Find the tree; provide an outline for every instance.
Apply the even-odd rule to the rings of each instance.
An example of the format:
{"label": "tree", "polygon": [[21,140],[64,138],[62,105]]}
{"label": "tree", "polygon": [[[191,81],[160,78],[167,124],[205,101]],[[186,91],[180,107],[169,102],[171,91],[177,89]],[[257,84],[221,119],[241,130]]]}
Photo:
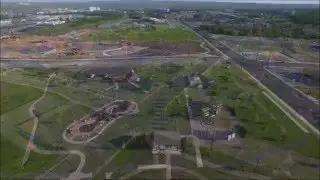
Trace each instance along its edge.
{"label": "tree", "polygon": [[292,37],[297,38],[301,38],[304,34],[302,27],[295,27],[292,31]]}

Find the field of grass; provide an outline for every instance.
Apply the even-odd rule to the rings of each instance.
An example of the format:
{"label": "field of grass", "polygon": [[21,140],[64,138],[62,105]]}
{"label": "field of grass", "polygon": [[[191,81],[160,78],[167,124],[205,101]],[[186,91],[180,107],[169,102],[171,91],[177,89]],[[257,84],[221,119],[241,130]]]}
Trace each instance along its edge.
{"label": "field of grass", "polygon": [[30,153],[29,160],[26,165],[24,169],[21,168],[21,165],[23,157],[25,150],[12,143],[12,141],[7,139],[2,136],[1,137],[1,173],[5,176],[1,176],[5,179],[7,179],[5,177],[9,178],[16,177],[14,178],[23,177],[28,177],[28,173],[35,175],[36,173],[40,173],[40,172],[49,168],[53,165],[58,162],[58,156],[56,155],[43,155],[32,152]]}
{"label": "field of grass", "polygon": [[62,133],[67,126],[74,121],[80,119],[91,112],[91,110],[84,106],[72,103],[58,95],[52,93],[48,93],[46,97],[35,106],[36,110],[39,115],[39,124],[36,132],[36,136],[40,138],[42,142],[43,141],[51,145],[52,146],[63,147],[61,143],[62,143]]}
{"label": "field of grass", "polygon": [[179,28],[174,28],[158,27],[157,29],[151,30],[124,29],[108,30],[101,31],[96,34],[94,34],[87,40],[100,41],[114,41],[125,40],[125,36],[128,41],[158,41],[162,40],[171,41],[194,40],[198,39],[197,38],[197,37],[193,32]]}
{"label": "field of grass", "polygon": [[[21,168],[21,165],[27,143],[27,139],[23,137],[19,134],[19,130],[18,123],[26,121],[31,122],[30,116],[28,112],[28,109],[34,100],[41,96],[41,92],[40,90],[24,86],[15,85],[8,83],[1,82],[1,91],[1,107],[8,106],[7,113],[1,115],[1,171],[2,175],[8,178],[13,176],[18,177],[27,177],[27,173],[38,173],[43,169],[51,167],[57,160],[58,156],[54,155],[45,155],[37,154],[32,152],[30,155],[29,160],[24,169]],[[22,128],[23,131],[27,132],[31,132],[31,126]],[[10,101],[4,101],[2,97],[10,98]]]}
{"label": "field of grass", "polygon": [[208,71],[207,76],[214,78],[217,82],[217,87],[215,91],[216,97],[218,99],[229,109],[234,113],[242,128],[246,135],[260,141],[266,141],[275,145],[280,146],[282,145],[296,142],[303,137],[308,136],[308,141],[304,146],[294,147],[292,150],[299,152],[303,155],[312,157],[319,158],[319,142],[317,137],[306,134],[297,126],[276,106],[266,97],[263,94],[256,84],[239,69],[233,67],[229,69],[219,66]]}
{"label": "field of grass", "polygon": [[317,99],[320,99],[320,92],[318,88],[309,88],[302,86],[297,86],[296,88],[304,93],[313,97]]}
{"label": "field of grass", "polygon": [[75,21],[67,22],[64,24],[57,25],[52,27],[42,27],[37,29],[30,32],[27,33],[29,34],[36,35],[51,36],[63,34],[76,30],[89,29],[94,28],[98,28],[98,26],[104,24],[106,21],[117,20],[123,17],[122,14],[114,13],[109,13],[111,14],[106,14],[101,16],[93,17],[86,17]]}

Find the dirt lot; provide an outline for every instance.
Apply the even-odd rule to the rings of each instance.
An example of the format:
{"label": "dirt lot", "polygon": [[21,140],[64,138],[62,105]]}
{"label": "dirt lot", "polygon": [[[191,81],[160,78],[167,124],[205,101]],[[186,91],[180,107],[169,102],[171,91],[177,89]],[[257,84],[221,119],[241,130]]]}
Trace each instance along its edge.
{"label": "dirt lot", "polygon": [[147,41],[115,42],[109,42],[105,41],[101,42],[89,41],[83,41],[81,37],[90,34],[91,31],[87,30],[83,30],[81,31],[76,31],[68,33],[64,35],[56,36],[26,36],[18,37],[15,39],[1,39],[1,58],[43,58],[48,57],[53,58],[76,57],[93,58],[120,57],[128,55],[129,56],[152,56],[197,54],[207,51],[200,46],[200,42],[194,41]]}

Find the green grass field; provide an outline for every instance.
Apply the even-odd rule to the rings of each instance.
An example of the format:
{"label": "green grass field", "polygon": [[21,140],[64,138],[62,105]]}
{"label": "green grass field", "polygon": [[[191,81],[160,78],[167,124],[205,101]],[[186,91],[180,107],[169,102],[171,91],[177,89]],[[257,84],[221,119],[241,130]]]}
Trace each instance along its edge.
{"label": "green grass field", "polygon": [[[30,173],[38,173],[43,169],[51,167],[57,160],[58,156],[54,155],[43,155],[31,152],[30,155],[29,160],[24,169],[21,168],[21,165],[25,150],[27,140],[19,134],[18,125],[21,122],[26,121],[31,122],[30,116],[28,113],[28,109],[34,100],[40,97],[42,93],[40,90],[29,87],[16,85],[8,83],[1,82],[1,108],[8,106],[3,112],[7,112],[1,115],[1,173],[3,174],[3,178],[16,177],[28,177],[27,174]],[[31,131],[30,126],[21,129],[24,131],[29,132]]]}
{"label": "green grass field", "polygon": [[178,28],[173,28],[159,27],[154,30],[140,30],[134,29],[130,30],[125,29],[107,30],[101,31],[96,34],[92,35],[88,40],[99,41],[106,40],[110,41],[114,41],[125,40],[125,36],[128,41],[138,41],[136,40],[145,41],[149,40],[152,41],[156,41],[165,40],[170,41],[170,40],[174,41],[191,40],[196,40],[197,38],[196,34],[190,31]]}
{"label": "green grass field", "polygon": [[317,99],[320,99],[320,92],[319,88],[309,88],[302,86],[297,86],[296,88],[304,93],[313,97]]}

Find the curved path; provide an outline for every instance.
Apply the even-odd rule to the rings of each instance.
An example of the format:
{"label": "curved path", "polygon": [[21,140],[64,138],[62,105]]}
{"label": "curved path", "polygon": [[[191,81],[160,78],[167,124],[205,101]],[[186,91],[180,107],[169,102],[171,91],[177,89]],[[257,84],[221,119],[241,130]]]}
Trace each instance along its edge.
{"label": "curved path", "polygon": [[28,144],[26,148],[26,150],[23,161],[22,166],[22,168],[27,161],[31,150],[35,151],[36,153],[48,155],[57,154],[69,154],[78,155],[80,158],[80,163],[75,172],[71,173],[73,174],[81,172],[85,164],[86,157],[85,156],[82,152],[78,150],[60,151],[56,151],[42,150],[36,147],[36,146],[33,142],[35,134],[39,121],[38,117],[34,114],[35,106],[36,104],[45,98],[48,88],[49,83],[51,78],[55,76],[55,74],[51,74],[48,79],[48,81],[44,90],[44,92],[42,96],[31,105],[29,109],[29,113],[32,117],[34,121],[33,129],[32,130]]}
{"label": "curved path", "polygon": [[33,118],[34,122],[33,128],[31,133],[30,138],[27,145],[25,153],[22,164],[22,167],[24,167],[24,165],[27,161],[29,157],[30,151],[32,146],[34,146],[33,143],[34,138],[35,134],[38,124],[39,120],[37,116],[34,113],[35,109],[35,105],[39,102],[45,98],[48,88],[48,87],[50,80],[56,74],[51,74],[48,79],[47,83],[45,87],[43,95],[33,103],[31,105],[28,110],[31,117]]}
{"label": "curved path", "polygon": [[[99,136],[100,135],[106,130],[113,124],[114,124],[116,120],[121,118],[125,116],[125,115],[121,116],[120,116],[105,124],[101,130],[94,136],[86,140],[80,141],[75,141],[67,137],[67,129],[71,129],[69,128],[75,124],[75,123],[70,124],[64,131],[62,135],[64,140],[69,143],[74,144],[84,144],[88,143],[93,140],[97,139]],[[135,105],[136,109],[134,111],[127,115],[138,113],[139,111],[137,103],[130,101],[131,103]],[[109,106],[113,103],[122,100],[118,100],[113,102],[112,102],[99,109],[98,111],[102,110],[104,108]],[[87,116],[83,118],[82,119],[89,117]],[[127,111],[126,112],[122,112],[122,113],[126,113]],[[113,106],[109,107],[112,108]]]}
{"label": "curved path", "polygon": [[144,171],[149,170],[164,169],[168,167],[166,166],[168,166],[172,167],[170,168],[176,170],[180,170],[184,171],[193,176],[198,178],[200,180],[205,180],[209,179],[193,171],[183,167],[177,166],[173,166],[165,164],[159,164],[155,165],[148,165],[142,166],[136,170],[132,172],[120,177],[119,179],[125,180],[123,179],[129,179],[133,176],[137,175],[143,172]]}
{"label": "curved path", "polygon": [[111,49],[103,51],[103,55],[106,56],[112,56],[108,54],[110,52],[122,50],[124,47],[120,47],[120,48]]}

